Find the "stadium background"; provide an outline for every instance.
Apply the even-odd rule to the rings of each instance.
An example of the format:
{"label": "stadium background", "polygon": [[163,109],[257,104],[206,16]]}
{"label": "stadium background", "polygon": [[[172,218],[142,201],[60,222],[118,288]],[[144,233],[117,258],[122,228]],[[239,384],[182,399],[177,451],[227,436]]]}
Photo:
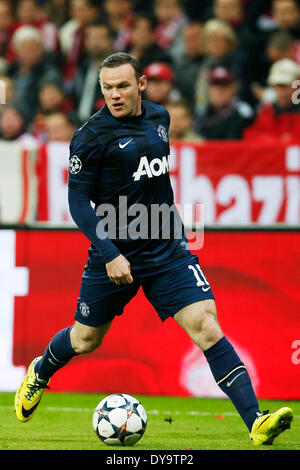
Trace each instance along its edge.
{"label": "stadium background", "polygon": [[[125,50],[139,56],[149,79],[149,98],[166,105],[171,115],[171,177],[177,204],[202,203],[205,209],[204,246],[195,250],[215,293],[221,325],[249,368],[259,398],[299,399],[300,343],[299,320],[300,170],[299,107],[289,94],[289,106],[281,104],[299,75],[300,6],[293,0],[258,1],[254,0],[178,1],[90,0],[14,1],[0,0],[0,76],[1,94],[0,133],[0,391],[15,391],[32,357],[41,353],[51,337],[58,329],[72,323],[83,265],[86,261],[88,242],[78,231],[70,218],[67,203],[68,142],[73,131],[91,114],[103,105],[103,99],[95,81],[95,71],[104,56],[113,51]],[[100,349],[91,355],[76,358],[53,378],[51,389],[57,391],[113,392],[121,390],[133,394],[223,397],[213,381],[202,354],[171,319],[162,325],[151,306],[140,292],[116,321]],[[278,83],[269,82],[276,75]]]}

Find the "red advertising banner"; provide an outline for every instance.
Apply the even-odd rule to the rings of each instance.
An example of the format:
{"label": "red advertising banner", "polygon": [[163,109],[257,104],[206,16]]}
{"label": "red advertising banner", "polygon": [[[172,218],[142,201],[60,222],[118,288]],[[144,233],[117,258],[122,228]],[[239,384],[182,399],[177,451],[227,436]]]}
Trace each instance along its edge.
{"label": "red advertising banner", "polygon": [[[290,145],[282,143],[276,144],[261,144],[238,141],[221,141],[202,144],[171,143],[170,172],[176,204],[204,203],[205,225],[250,225],[254,223],[261,225],[272,225],[279,223],[294,225],[300,224],[300,144]],[[39,196],[38,219],[52,222],[72,221],[67,206],[67,170],[69,154],[68,144],[54,142],[41,148],[38,162]]]}
{"label": "red advertising banner", "polygon": [[200,144],[172,144],[171,160],[172,165],[171,174],[177,202],[181,204],[197,202],[204,204],[206,225],[248,225],[254,223],[261,225],[272,225],[277,223],[294,224],[300,224],[300,147],[296,145],[290,146],[283,144],[263,144],[239,142],[219,142]]}
{"label": "red advertising banner", "polygon": [[[201,266],[211,285],[216,298],[219,320],[225,334],[233,344],[248,367],[258,398],[300,399],[300,291],[299,287],[300,245],[300,231],[206,231],[203,249],[198,253]],[[15,390],[32,358],[42,353],[52,336],[60,329],[72,324],[84,265],[87,259],[88,241],[76,230],[39,230],[0,230],[1,278],[4,282],[0,288],[2,301],[1,318],[1,339],[0,390]],[[101,347],[91,354],[75,358],[52,378],[51,387],[52,391],[75,391],[113,393],[118,391],[134,394],[193,396],[223,396],[212,377],[203,354],[172,318],[162,324],[154,309],[140,290],[137,295],[127,306],[122,316],[115,319]]]}

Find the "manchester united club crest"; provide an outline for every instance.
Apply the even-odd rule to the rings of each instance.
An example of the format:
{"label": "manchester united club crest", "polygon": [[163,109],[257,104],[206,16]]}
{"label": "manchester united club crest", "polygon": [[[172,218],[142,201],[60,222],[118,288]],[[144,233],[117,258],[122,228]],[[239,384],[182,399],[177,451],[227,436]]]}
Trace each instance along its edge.
{"label": "manchester united club crest", "polygon": [[75,155],[74,155],[70,158],[69,163],[69,167],[70,173],[75,174],[79,173],[82,167],[82,163],[80,159]]}
{"label": "manchester united club crest", "polygon": [[80,302],[79,307],[80,312],[83,317],[88,317],[90,312],[89,313],[89,308],[87,304],[84,302]]}
{"label": "manchester united club crest", "polygon": [[159,136],[163,141],[167,143],[168,141],[168,135],[167,130],[164,126],[160,124],[157,129],[158,134]]}

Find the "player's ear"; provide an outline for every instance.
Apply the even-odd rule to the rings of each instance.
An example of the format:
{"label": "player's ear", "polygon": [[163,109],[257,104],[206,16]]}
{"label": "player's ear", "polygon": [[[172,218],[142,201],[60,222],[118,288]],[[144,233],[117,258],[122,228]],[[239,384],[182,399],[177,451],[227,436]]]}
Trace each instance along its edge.
{"label": "player's ear", "polygon": [[146,89],[147,85],[147,79],[145,75],[142,75],[139,80],[139,86],[140,92],[142,92]]}

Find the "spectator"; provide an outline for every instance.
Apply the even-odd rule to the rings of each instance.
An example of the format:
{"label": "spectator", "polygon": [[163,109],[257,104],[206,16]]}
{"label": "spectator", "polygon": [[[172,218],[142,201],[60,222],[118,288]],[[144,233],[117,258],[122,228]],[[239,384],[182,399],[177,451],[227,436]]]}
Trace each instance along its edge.
{"label": "spectator", "polygon": [[12,37],[17,27],[17,25],[14,19],[12,8],[11,4],[9,0],[0,0],[0,56],[7,60],[8,62],[12,62],[14,58],[13,52],[10,46]]}
{"label": "spectator", "polygon": [[[289,32],[285,31],[279,31],[272,34],[269,39],[267,43],[266,50],[266,55],[265,66],[268,71],[272,64],[278,61],[286,58],[297,61],[297,51],[299,47],[298,42]],[[254,82],[251,86],[253,94],[258,102],[276,102],[276,97],[275,90],[271,87],[267,86],[265,82],[263,83]]]}
{"label": "spectator", "polygon": [[[273,7],[274,17],[277,22],[277,31],[287,34],[294,39],[296,48],[294,57],[289,57],[291,58],[299,63],[300,63],[300,6],[298,2],[294,0],[274,0]],[[278,57],[277,60],[279,60],[284,57]]]}
{"label": "spectator", "polygon": [[114,41],[114,49],[116,52],[121,51],[125,51],[129,47],[130,43],[130,37],[134,18],[133,7],[133,0],[104,0],[103,5],[103,9],[107,20],[113,33]]}
{"label": "spectator", "polygon": [[268,66],[264,52],[266,48],[266,44],[269,37],[276,25],[275,21],[272,17],[272,4],[273,0],[256,0],[246,1],[242,0],[244,4],[244,22],[239,26],[235,26],[234,29],[239,39],[240,49],[245,57],[245,62],[243,67],[244,71],[243,75],[244,89],[243,98],[255,105],[257,103],[255,94],[253,94],[252,83],[264,83],[268,72]]}
{"label": "spectator", "polygon": [[72,100],[67,97],[63,89],[61,81],[55,81],[45,81],[45,83],[42,83],[39,92],[39,111],[46,113],[57,111],[66,112],[64,113],[70,112],[73,108],[73,104]]}
{"label": "spectator", "polygon": [[31,130],[32,134],[39,140],[45,140],[46,131],[45,126],[46,116],[54,112],[59,112],[68,113],[73,110],[73,101],[67,97],[63,89],[61,82],[49,81],[42,84],[39,93],[39,102],[38,109],[33,122]]}
{"label": "spectator", "polygon": [[[203,35],[204,51],[205,57],[200,67],[197,79],[195,85],[195,112],[198,116],[205,110],[208,98],[208,79],[211,68],[217,66],[222,66],[232,70],[237,79],[242,84],[244,83],[244,75],[243,73],[244,59],[243,55],[238,50],[238,39],[233,29],[227,24],[219,20],[213,19],[205,23],[203,30]],[[247,93],[241,85],[238,93],[242,96]]]}
{"label": "spectator", "polygon": [[290,141],[299,140],[300,112],[300,104],[293,104],[293,95],[296,91],[292,86],[293,82],[299,79],[300,73],[300,65],[289,59],[283,59],[274,63],[271,68],[268,78],[268,84],[273,87],[276,95],[276,104],[269,103],[263,104],[257,115],[256,120],[249,128],[245,130],[244,137],[247,140],[262,142]]}
{"label": "spectator", "polygon": [[165,106],[171,101],[178,99],[181,97],[178,91],[174,87],[174,78],[172,70],[170,66],[164,63],[157,63],[159,62],[148,65],[144,70],[144,72],[148,80],[148,84],[145,93],[145,98],[158,104]]}
{"label": "spectator", "polygon": [[84,29],[87,25],[97,21],[100,13],[99,1],[95,0],[71,0],[70,5],[70,20],[61,27],[59,32],[62,51],[65,59],[64,72],[64,86],[68,92],[71,90],[73,81],[75,76],[76,70],[84,54]]}
{"label": "spectator", "polygon": [[279,60],[286,58],[288,58],[292,60],[296,60],[297,50],[297,42],[293,36],[289,32],[285,31],[279,31],[272,34],[269,39],[267,43],[266,52],[267,57],[270,63],[274,63]]}
{"label": "spectator", "polygon": [[277,30],[287,31],[291,33],[296,39],[300,39],[300,8],[297,0],[273,0],[272,7],[273,17],[277,25]]}
{"label": "spectator", "polygon": [[23,26],[16,31],[12,39],[13,44],[16,54],[17,60],[10,65],[7,73],[13,80],[16,91],[16,97],[19,101],[27,104],[31,111],[31,118],[33,118],[37,109],[38,101],[38,95],[41,84],[47,81],[60,79],[60,74],[55,67],[51,56],[44,51],[42,39],[39,30],[31,26]]}
{"label": "spectator", "polygon": [[203,31],[204,33],[203,39],[204,43],[205,53],[212,56],[217,58],[221,57],[221,58],[232,52],[236,50],[238,46],[238,39],[233,29],[226,23],[219,20],[212,19],[205,23]]}
{"label": "spectator", "polygon": [[183,100],[179,100],[168,103],[166,107],[170,115],[170,121],[169,136],[170,140],[193,141],[199,141],[201,140],[199,136],[194,130],[194,126],[193,117],[191,113],[189,104]]}
{"label": "spectator", "polygon": [[84,58],[78,66],[74,81],[73,92],[75,100],[78,117],[83,124],[97,109],[97,104],[103,97],[99,83],[99,67],[104,58],[113,53],[113,41],[109,26],[106,24],[97,23],[89,25],[85,28],[84,45],[85,54]]}
{"label": "spectator", "polygon": [[241,0],[214,0],[214,17],[218,19],[227,23],[234,28],[240,26],[244,21],[244,2]]}
{"label": "spectator", "polygon": [[70,142],[71,138],[73,134],[76,129],[76,125],[70,116],[64,113],[59,112],[55,112],[48,115],[45,120],[45,124],[47,139],[48,142],[54,141],[59,142],[66,142],[66,143]]}
{"label": "spectator", "polygon": [[23,144],[27,147],[30,147],[36,144],[35,140],[27,131],[28,114],[27,110],[24,106],[19,103],[12,103],[1,108],[0,119],[0,139],[7,141],[17,141]]}
{"label": "spectator", "polygon": [[175,46],[175,41],[184,25],[187,23],[187,19],[184,13],[181,2],[180,0],[154,0],[154,12],[157,19],[158,23],[155,30],[157,42],[162,49],[169,50]]}
{"label": "spectator", "polygon": [[77,49],[83,42],[83,30],[86,25],[97,21],[100,12],[97,0],[95,2],[88,0],[71,0],[69,7],[69,19],[61,27],[59,31],[60,40],[62,52],[67,55],[71,52],[76,42]]}
{"label": "spectator", "polygon": [[214,14],[215,18],[226,23],[231,26],[238,38],[239,47],[247,57],[250,62],[256,61],[255,57],[252,53],[257,46],[256,34],[254,32],[249,26],[246,20],[246,8],[247,2],[240,0],[214,0]]}
{"label": "spectator", "polygon": [[205,140],[237,140],[242,138],[244,129],[251,124],[254,116],[253,110],[247,103],[239,101],[237,94],[237,84],[235,78],[229,69],[222,67],[216,67],[211,70],[209,77],[209,87],[208,91],[209,97],[209,101],[204,114],[196,120],[195,128],[197,133]]}
{"label": "spectator", "polygon": [[59,29],[59,34],[60,46],[63,54],[66,56],[69,54],[72,48],[77,31],[80,30],[80,33],[78,33],[78,43],[81,45],[80,39],[81,35],[80,36],[81,31],[80,24],[81,26],[80,18],[83,18],[83,21],[85,21],[84,17],[85,11],[85,3],[80,1],[71,0],[69,6],[69,15],[67,20]]}
{"label": "spectator", "polygon": [[46,2],[45,3],[45,10],[50,21],[56,25],[59,28],[68,21],[69,17],[68,12],[68,6],[69,0],[50,0]]}
{"label": "spectator", "polygon": [[174,61],[173,68],[175,77],[176,85],[181,94],[187,99],[192,107],[194,106],[195,90],[195,86],[198,74],[204,57],[203,53],[202,34],[202,24],[199,22],[191,22],[182,29],[183,53]]}
{"label": "spectator", "polygon": [[[269,16],[265,15],[260,17],[257,22],[258,27],[254,29],[254,35],[259,46],[253,51],[252,56],[257,57],[258,67],[252,69],[252,81],[261,83],[266,81],[268,73],[270,67],[270,63],[266,63],[265,57],[262,51],[266,51],[270,38],[274,33],[281,32],[289,33],[297,42],[300,38],[300,9],[298,0],[271,0],[269,7]],[[248,62],[251,58],[250,55]]]}
{"label": "spectator", "polygon": [[37,0],[19,0],[16,10],[16,15],[19,22],[19,26],[28,25],[34,26],[40,31],[42,38],[44,46],[45,51],[50,52],[57,53],[60,49],[58,31],[56,25],[48,20],[46,15],[40,7]]}
{"label": "spectator", "polygon": [[[284,57],[273,57],[271,63],[268,59],[269,52],[273,53],[274,50],[268,51],[270,41],[274,41],[274,33],[280,33],[287,34],[293,37],[297,48],[296,53],[296,61],[300,63],[300,58],[297,57],[300,53],[299,41],[300,39],[300,9],[298,0],[272,0],[269,11],[270,15],[266,23],[266,16],[260,18],[260,28],[256,29],[253,34],[258,45],[255,50],[250,50],[251,55],[247,57],[247,69],[251,71],[246,71],[250,78],[250,82],[254,84],[254,90],[252,84],[252,87],[255,98],[257,94],[255,87],[257,83],[261,86],[265,86],[271,64],[277,60],[279,60]],[[251,57],[257,57],[253,67],[251,64]],[[264,23],[268,25],[267,29],[262,27]],[[275,54],[279,53],[276,45]]]}
{"label": "spectator", "polygon": [[167,52],[162,50],[160,46],[156,43],[155,32],[156,21],[154,17],[145,13],[136,14],[133,24],[131,35],[130,48],[126,51],[139,59],[142,69],[151,63],[156,62],[170,62],[171,60]]}

